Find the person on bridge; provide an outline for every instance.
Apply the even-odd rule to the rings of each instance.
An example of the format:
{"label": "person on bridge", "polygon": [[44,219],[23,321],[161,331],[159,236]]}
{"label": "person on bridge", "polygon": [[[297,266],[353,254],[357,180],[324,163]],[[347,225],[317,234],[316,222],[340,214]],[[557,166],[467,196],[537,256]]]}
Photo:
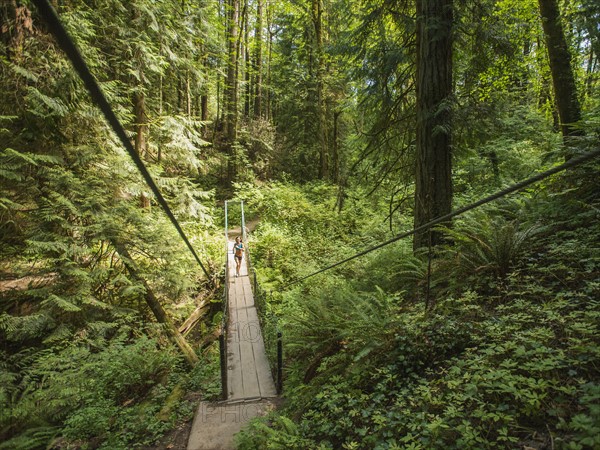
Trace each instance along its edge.
{"label": "person on bridge", "polygon": [[233,249],[234,257],[236,264],[236,277],[240,277],[240,269],[243,256],[245,250],[243,242],[241,237],[240,236],[236,237],[235,242]]}

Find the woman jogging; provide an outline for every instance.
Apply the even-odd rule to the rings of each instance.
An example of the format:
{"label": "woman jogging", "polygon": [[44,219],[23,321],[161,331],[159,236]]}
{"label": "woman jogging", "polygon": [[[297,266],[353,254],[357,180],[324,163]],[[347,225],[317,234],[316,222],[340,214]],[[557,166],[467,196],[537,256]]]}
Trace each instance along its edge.
{"label": "woman jogging", "polygon": [[234,258],[236,263],[236,277],[240,277],[240,269],[243,256],[245,250],[244,247],[242,239],[239,235],[235,240],[235,243],[233,247]]}

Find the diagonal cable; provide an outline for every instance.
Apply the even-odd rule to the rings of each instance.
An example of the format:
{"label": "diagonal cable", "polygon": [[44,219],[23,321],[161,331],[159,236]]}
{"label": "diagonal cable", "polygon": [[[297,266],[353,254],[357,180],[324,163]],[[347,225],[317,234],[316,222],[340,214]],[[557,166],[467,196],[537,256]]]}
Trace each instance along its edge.
{"label": "diagonal cable", "polygon": [[292,281],[283,287],[284,289],[307,279],[336,267],[393,243],[399,240],[430,228],[434,226],[447,221],[452,218],[517,191],[567,169],[572,168],[589,161],[596,157],[600,156],[600,148],[591,151],[570,159],[567,162],[512,185],[487,197],[432,220],[418,227],[406,232],[400,234],[386,241],[355,254],[347,258],[332,264],[310,274]]}
{"label": "diagonal cable", "polygon": [[54,9],[48,0],[32,0],[46,22],[50,31],[70,60],[89,92],[92,99],[99,107],[115,133],[129,154],[159,203],[200,266],[206,276],[210,278],[209,274],[184,232],[143,162],[140,156],[135,150],[128,138],[123,127],[119,121],[78,49],[60,21]]}

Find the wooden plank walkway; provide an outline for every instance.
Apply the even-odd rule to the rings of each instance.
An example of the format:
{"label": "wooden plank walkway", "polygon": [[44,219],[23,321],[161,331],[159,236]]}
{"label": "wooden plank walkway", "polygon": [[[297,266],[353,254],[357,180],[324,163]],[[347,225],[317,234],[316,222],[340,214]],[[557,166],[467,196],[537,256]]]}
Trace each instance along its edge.
{"label": "wooden plank walkway", "polygon": [[[258,399],[276,397],[276,391],[265,349],[257,312],[252,291],[245,257],[242,263],[239,277],[235,277],[235,262],[233,257],[230,253],[229,264],[229,320],[227,349],[228,363],[228,401]],[[230,242],[229,248],[233,248],[233,242]]]}
{"label": "wooden plank walkway", "polygon": [[[275,407],[276,388],[271,373],[265,349],[245,257],[242,263],[240,277],[235,277],[235,263],[233,254],[229,253],[228,263],[229,285],[229,323],[227,337],[228,394],[227,400],[215,403],[201,402],[196,413],[188,441],[187,450],[228,450],[234,448],[233,435],[254,417],[265,414]],[[230,253],[234,243],[229,241],[228,248]]]}

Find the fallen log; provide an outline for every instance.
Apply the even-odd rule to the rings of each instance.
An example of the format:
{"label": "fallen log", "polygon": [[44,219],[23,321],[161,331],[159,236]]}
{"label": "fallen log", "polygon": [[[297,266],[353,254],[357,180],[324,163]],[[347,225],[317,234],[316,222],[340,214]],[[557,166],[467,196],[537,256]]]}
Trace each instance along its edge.
{"label": "fallen log", "polygon": [[32,288],[36,288],[44,286],[50,283],[58,278],[58,274],[56,272],[53,272],[41,275],[29,275],[21,278],[0,280],[0,292],[9,291],[23,291]]}
{"label": "fallen log", "polygon": [[196,308],[180,327],[178,331],[183,335],[186,336],[201,318],[206,314],[206,310],[209,306],[210,302],[208,298],[202,300],[200,304]]}
{"label": "fallen log", "polygon": [[154,315],[157,321],[163,325],[167,335],[179,348],[190,366],[193,367],[198,363],[199,359],[192,348],[177,329],[170,318],[165,311],[147,282],[140,274],[137,265],[129,253],[125,245],[113,238],[113,244],[120,256],[122,261],[132,278],[143,285],[145,291],[144,296],[147,303]]}

